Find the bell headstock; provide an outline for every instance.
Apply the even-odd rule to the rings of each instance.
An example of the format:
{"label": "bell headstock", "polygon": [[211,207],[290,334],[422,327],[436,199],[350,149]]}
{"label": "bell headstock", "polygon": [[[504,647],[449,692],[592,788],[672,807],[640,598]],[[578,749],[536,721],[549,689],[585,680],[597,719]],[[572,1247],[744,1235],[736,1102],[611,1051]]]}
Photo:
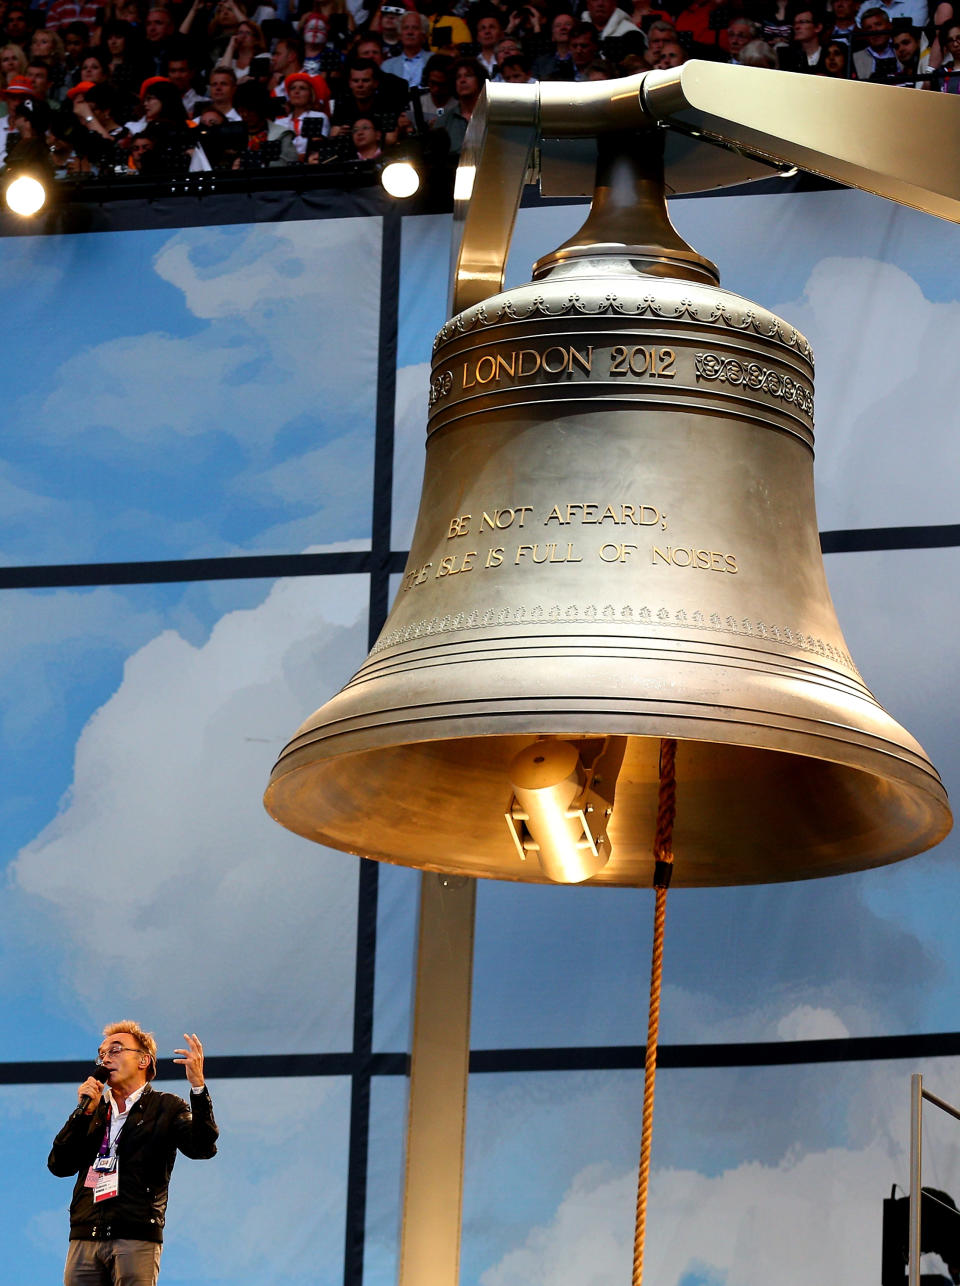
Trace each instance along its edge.
{"label": "bell headstock", "polygon": [[500,290],[515,217],[526,181],[538,181],[545,196],[572,196],[592,193],[597,136],[613,131],[660,127],[666,130],[665,187],[668,194],[709,190],[765,178],[794,166],[960,223],[960,117],[949,95],[905,91],[901,87],[787,74],[757,68],[693,61],[679,67],[610,81],[524,85],[489,84],[469,126],[455,185],[455,226],[451,275],[451,314]]}

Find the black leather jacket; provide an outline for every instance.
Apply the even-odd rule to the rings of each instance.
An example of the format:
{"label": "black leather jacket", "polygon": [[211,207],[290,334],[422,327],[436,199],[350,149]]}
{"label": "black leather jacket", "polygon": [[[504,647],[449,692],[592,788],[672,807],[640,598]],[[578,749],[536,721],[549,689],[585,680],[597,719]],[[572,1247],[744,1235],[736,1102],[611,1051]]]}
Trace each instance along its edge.
{"label": "black leather jacket", "polygon": [[77,1176],[70,1208],[70,1240],[125,1238],[162,1242],[169,1183],[178,1149],[193,1160],[214,1157],[218,1132],[208,1091],[190,1095],[190,1107],[177,1095],[156,1091],[148,1084],[132,1108],[117,1140],[119,1194],[95,1205],[85,1179],[102,1142],[107,1120],[106,1104],[102,1099],[93,1115],[72,1115],[55,1138],[48,1160],[48,1168],[57,1177]]}

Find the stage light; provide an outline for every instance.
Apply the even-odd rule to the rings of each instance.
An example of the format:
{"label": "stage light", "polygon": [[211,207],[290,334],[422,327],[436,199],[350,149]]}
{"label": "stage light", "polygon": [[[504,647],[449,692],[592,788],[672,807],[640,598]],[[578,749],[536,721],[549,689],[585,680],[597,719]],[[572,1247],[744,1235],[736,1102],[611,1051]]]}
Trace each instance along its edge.
{"label": "stage light", "polygon": [[381,183],[388,194],[396,198],[404,198],[412,196],[420,189],[420,176],[414,165],[408,160],[392,161],[385,166],[381,173]]}
{"label": "stage light", "polygon": [[43,183],[32,174],[20,173],[5,186],[4,197],[7,207],[14,213],[23,217],[29,217],[39,212],[45,205],[47,198],[47,190]]}
{"label": "stage light", "polygon": [[596,762],[587,771],[577,746],[566,740],[542,739],[523,749],[510,763],[509,776],[514,795],[504,816],[521,861],[533,854],[547,878],[559,883],[578,883],[590,878],[606,865],[612,854],[607,828],[612,811],[612,790],[599,791],[603,778],[595,774]]}

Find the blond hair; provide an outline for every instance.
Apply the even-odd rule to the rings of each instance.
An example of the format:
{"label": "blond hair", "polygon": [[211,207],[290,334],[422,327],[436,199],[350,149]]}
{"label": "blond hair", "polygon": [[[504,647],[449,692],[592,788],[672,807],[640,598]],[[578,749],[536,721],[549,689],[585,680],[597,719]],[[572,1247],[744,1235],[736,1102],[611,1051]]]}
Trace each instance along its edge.
{"label": "blond hair", "polygon": [[108,1024],[103,1028],[103,1037],[125,1034],[132,1036],[142,1051],[149,1056],[150,1064],[147,1075],[148,1080],[154,1079],[157,1072],[157,1044],[153,1034],[143,1030],[138,1023],[128,1020],[124,1020],[119,1022]]}

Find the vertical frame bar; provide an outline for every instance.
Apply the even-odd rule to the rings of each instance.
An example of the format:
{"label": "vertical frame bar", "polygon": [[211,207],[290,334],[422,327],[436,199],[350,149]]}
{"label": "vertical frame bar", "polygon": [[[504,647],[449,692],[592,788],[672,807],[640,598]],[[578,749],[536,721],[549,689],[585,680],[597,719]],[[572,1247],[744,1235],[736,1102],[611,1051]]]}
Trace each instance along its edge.
{"label": "vertical frame bar", "polygon": [[424,872],[421,878],[419,932],[400,1253],[399,1286],[457,1286],[459,1274],[467,1087],[469,1068],[470,1023],[476,884],[471,878]]}
{"label": "vertical frame bar", "polygon": [[920,1286],[921,1210],[922,1122],[922,1075],[913,1073],[911,1080],[910,1131],[910,1192],[909,1197],[908,1286]]}
{"label": "vertical frame bar", "polygon": [[[363,1286],[369,1142],[373,1021],[379,864],[364,858],[358,864],[357,934],[355,970],[354,1020],[347,1195],[344,1240],[344,1286]],[[401,240],[401,217],[393,206],[384,213],[382,225],[377,391],[373,483],[371,502],[371,561],[369,588],[368,648],[376,641],[388,612],[398,313]]]}

